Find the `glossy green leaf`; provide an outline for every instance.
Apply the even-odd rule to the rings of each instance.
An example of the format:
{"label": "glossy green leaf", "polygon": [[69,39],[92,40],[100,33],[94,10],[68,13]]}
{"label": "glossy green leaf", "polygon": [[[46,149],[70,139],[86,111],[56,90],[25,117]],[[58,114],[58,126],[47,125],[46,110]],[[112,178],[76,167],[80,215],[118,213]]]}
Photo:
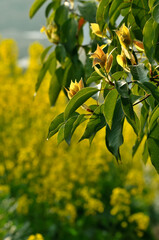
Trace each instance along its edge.
{"label": "glossy green leaf", "polygon": [[35,0],[30,9],[29,14],[30,18],[32,18],[40,8],[47,0]]}
{"label": "glossy green leaf", "polygon": [[127,82],[124,80],[119,80],[121,81],[117,81],[115,82],[116,88],[119,94],[122,98],[129,98],[130,94],[130,90],[129,90]]}
{"label": "glossy green leaf", "polygon": [[60,128],[58,132],[57,139],[57,143],[60,144],[64,139],[64,134],[65,124],[63,124]]}
{"label": "glossy green leaf", "polygon": [[65,23],[68,18],[69,10],[67,6],[63,5],[61,5],[61,7],[60,5],[56,11],[54,20],[56,24],[61,26],[62,25]]}
{"label": "glossy green leaf", "polygon": [[157,140],[159,140],[159,120],[158,116],[155,122],[154,120],[152,127],[151,125],[151,129],[149,129],[148,137],[151,137]]}
{"label": "glossy green leaf", "polygon": [[138,118],[136,114],[133,109],[132,103],[130,98],[121,98],[122,103],[122,107],[124,112],[127,119],[127,120],[134,130],[134,132],[137,134],[135,135],[139,135],[140,129],[139,119]]}
{"label": "glossy green leaf", "polygon": [[150,9],[152,9],[158,2],[158,0],[148,0],[148,4]]}
{"label": "glossy green leaf", "polygon": [[64,63],[66,56],[66,51],[64,46],[60,44],[56,46],[55,51],[56,55],[56,59],[61,63]]}
{"label": "glossy green leaf", "polygon": [[132,13],[135,19],[136,24],[138,25],[140,29],[144,29],[143,28],[146,22],[149,18],[150,16],[149,12],[148,1],[146,0],[133,0],[132,7],[131,6]]}
{"label": "glossy green leaf", "polygon": [[115,108],[118,96],[118,93],[116,89],[114,89],[110,91],[107,95],[104,102],[104,107],[103,111],[104,115],[106,121],[109,126],[110,130],[112,126],[112,122]]}
{"label": "glossy green leaf", "polygon": [[64,23],[61,27],[61,43],[63,43],[67,51],[70,52],[74,49],[77,41],[76,37],[78,24],[77,23],[76,19],[72,18],[71,18],[64,22]]}
{"label": "glossy green leaf", "polygon": [[61,127],[61,123],[62,125],[64,121],[64,113],[62,113],[60,114],[53,119],[50,125],[47,138],[49,139],[51,137],[55,134],[56,134],[60,127]]}
{"label": "glossy green leaf", "polygon": [[144,148],[142,155],[142,159],[144,163],[145,164],[146,164],[149,156],[148,148],[148,144],[147,141],[145,141]]}
{"label": "glossy green leaf", "polygon": [[52,61],[54,62],[56,61],[55,57],[55,53],[53,53],[55,52],[51,53],[47,60],[45,61],[41,69],[40,70],[37,81],[35,88],[35,92],[37,92],[46,74],[46,73],[49,69],[50,65]]}
{"label": "glossy green leaf", "polygon": [[149,118],[149,129],[152,129],[155,122],[158,120],[159,116],[159,105],[156,106],[156,107],[152,112]]}
{"label": "glossy green leaf", "polygon": [[159,26],[157,22],[151,17],[146,23],[143,30],[143,41],[145,52],[146,55],[150,62],[151,63],[155,62],[154,61],[154,58],[155,50],[158,46],[157,47],[158,34],[159,30]]}
{"label": "glossy green leaf", "polygon": [[71,132],[72,136],[78,126],[83,122],[86,120],[85,115],[86,114],[80,114],[77,118],[73,125]]}
{"label": "glossy green leaf", "polygon": [[127,78],[127,73],[126,73],[122,71],[120,71],[113,73],[111,76],[112,80],[118,81],[119,80],[123,78],[127,79],[125,78]]}
{"label": "glossy green leaf", "polygon": [[97,7],[95,2],[87,1],[85,2],[83,2],[82,5],[79,5],[78,8],[81,15],[85,20],[91,23],[95,23],[96,21],[96,15]]}
{"label": "glossy green leaf", "polygon": [[158,24],[159,24],[159,3],[153,8],[152,15],[153,17]]}
{"label": "glossy green leaf", "polygon": [[54,4],[54,2],[51,2],[46,8],[45,13],[45,17],[48,18],[50,11],[53,10]]}
{"label": "glossy green leaf", "polygon": [[99,82],[102,78],[95,70],[87,80],[87,82],[86,80],[87,84],[91,84],[92,82],[99,83]]}
{"label": "glossy green leaf", "polygon": [[[48,22],[50,22],[51,18],[54,19],[54,16],[56,12],[56,9],[60,6],[61,2],[61,0],[52,0],[50,4],[48,4],[48,6],[46,8],[45,13],[45,17],[48,18]],[[52,10],[52,12],[50,11]],[[49,13],[51,12],[51,14]],[[50,17],[49,15],[50,14]]]}
{"label": "glossy green leaf", "polygon": [[143,41],[143,36],[142,29],[140,29],[140,27],[136,24],[135,19],[132,13],[129,13],[128,17],[128,21],[131,27],[131,34],[134,39],[139,39],[137,40]]}
{"label": "glossy green leaf", "polygon": [[84,139],[91,139],[91,141],[90,141],[91,143],[96,133],[102,128],[106,125],[105,119],[103,115],[103,105],[102,105],[98,107],[97,107],[93,114],[89,120],[88,122],[84,133],[80,140],[81,142]]}
{"label": "glossy green leaf", "polygon": [[44,63],[46,57],[49,51],[53,46],[53,45],[50,46],[44,49],[44,51],[42,53],[40,59],[41,57],[41,62]]}
{"label": "glossy green leaf", "polygon": [[149,137],[147,141],[148,143],[148,149],[151,160],[152,163],[158,173],[159,173],[159,140],[154,139],[150,137]]}
{"label": "glossy green leaf", "polygon": [[64,131],[64,138],[68,145],[69,143],[70,145],[72,134],[72,128],[74,123],[78,117],[80,115],[78,113],[74,113],[74,116],[73,116],[66,121]]}
{"label": "glossy green leaf", "polygon": [[68,119],[71,114],[87,100],[92,96],[99,91],[98,89],[90,87],[86,88],[84,88],[82,89],[74,95],[74,96],[68,103],[65,110],[65,119]]}
{"label": "glossy green leaf", "polygon": [[117,160],[119,160],[121,159],[120,155],[119,148],[123,143],[123,137],[122,133],[123,129],[124,115],[121,105],[121,101],[119,100],[118,100],[116,105],[113,118],[112,127],[110,130],[109,125],[106,126],[106,136],[105,141],[106,139],[106,145],[109,151],[115,156]]}
{"label": "glossy green leaf", "polygon": [[64,70],[62,68],[58,68],[52,76],[50,83],[49,92],[49,97],[51,106],[54,106],[58,97],[60,92],[63,85],[63,80]]}
{"label": "glossy green leaf", "polygon": [[141,87],[139,88],[143,88],[148,94],[151,93],[154,98],[158,103],[159,101],[159,91],[157,87],[153,83],[149,82],[139,83],[141,82],[136,81],[136,83]]}
{"label": "glossy green leaf", "polygon": [[144,82],[148,82],[149,80],[148,75],[147,77],[148,71],[145,67],[144,64],[141,63],[137,65],[133,65],[129,66],[130,68],[131,73],[133,77],[133,80],[137,80],[143,83]]}
{"label": "glossy green leaf", "polygon": [[96,18],[96,22],[98,23],[101,30],[102,31],[105,25],[105,24],[109,22],[109,4],[113,1],[111,0],[101,0],[97,9]]}
{"label": "glossy green leaf", "polygon": [[159,102],[159,89],[156,87],[157,86],[149,82],[145,82],[143,85],[148,89],[157,102]]}
{"label": "glossy green leaf", "polygon": [[128,15],[129,13],[129,7],[131,6],[130,2],[123,2],[123,0],[115,0],[117,1],[113,1],[111,6],[110,9],[109,14],[110,24],[111,22],[112,26],[115,26],[117,19],[121,13],[121,10],[126,9]]}

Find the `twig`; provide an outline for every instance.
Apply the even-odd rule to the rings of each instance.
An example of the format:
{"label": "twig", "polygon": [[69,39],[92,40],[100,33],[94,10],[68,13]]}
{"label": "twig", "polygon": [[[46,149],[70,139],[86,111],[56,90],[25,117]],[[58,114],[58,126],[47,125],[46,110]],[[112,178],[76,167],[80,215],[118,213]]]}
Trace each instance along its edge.
{"label": "twig", "polygon": [[134,106],[140,103],[145,100],[150,96],[151,96],[151,94],[147,94],[144,98],[133,104],[133,106]]}

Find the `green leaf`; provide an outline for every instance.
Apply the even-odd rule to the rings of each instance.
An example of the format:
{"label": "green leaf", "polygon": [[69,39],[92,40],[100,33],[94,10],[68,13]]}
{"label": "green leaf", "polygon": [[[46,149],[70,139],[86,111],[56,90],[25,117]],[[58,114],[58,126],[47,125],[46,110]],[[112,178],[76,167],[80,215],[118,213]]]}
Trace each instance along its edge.
{"label": "green leaf", "polygon": [[122,71],[118,71],[118,72],[113,73],[111,76],[113,80],[117,81],[121,79],[121,78],[125,78],[126,80],[127,76],[127,73],[126,73]]}
{"label": "green leaf", "polygon": [[47,71],[48,71],[49,68],[51,63],[55,61],[55,53],[53,53],[55,52],[51,53],[47,60],[45,61],[41,69],[40,70],[37,81],[35,88],[35,92],[37,92],[45,76]]}
{"label": "green leaf", "polygon": [[155,20],[151,17],[146,23],[143,30],[143,41],[145,52],[146,55],[150,62],[151,63],[155,62],[154,61],[155,50],[158,46],[157,47],[158,34],[159,30],[159,26]]}
{"label": "green leaf", "polygon": [[155,122],[153,124],[152,128],[149,130],[148,137],[151,137],[159,141],[159,118],[157,118]]}
{"label": "green leaf", "polygon": [[[56,12],[56,9],[60,6],[61,0],[51,0],[53,1],[49,4],[48,5],[45,11],[45,17],[49,19],[47,19],[48,21],[49,23],[52,17],[53,20],[54,18],[54,16]],[[49,18],[49,16],[51,9],[52,11],[52,12],[50,16]]]}
{"label": "green leaf", "polygon": [[97,9],[96,17],[96,21],[99,25],[101,31],[103,31],[103,29],[105,25],[105,24],[109,22],[109,4],[113,1],[111,0],[101,0]]}
{"label": "green leaf", "polygon": [[158,103],[159,101],[159,91],[157,87],[155,87],[157,86],[149,82],[145,82],[143,85],[146,87]]}
{"label": "green leaf", "polygon": [[46,57],[49,51],[53,46],[53,45],[50,46],[44,49],[44,51],[42,53],[40,59],[41,57],[41,62],[44,63]]}
{"label": "green leaf", "polygon": [[65,124],[63,124],[60,128],[58,132],[57,139],[58,144],[60,144],[64,139],[64,134]]}
{"label": "green leaf", "polygon": [[133,158],[138,149],[140,145],[143,138],[141,139],[139,139],[137,138],[134,145],[132,149],[132,154]]}
{"label": "green leaf", "polygon": [[152,128],[153,130],[154,124],[156,124],[157,119],[158,121],[159,115],[159,106],[158,104],[152,112],[149,118],[149,127],[150,131]]}
{"label": "green leaf", "polygon": [[148,1],[146,0],[133,0],[132,6],[131,7],[132,13],[135,19],[136,23],[139,27],[140,29],[144,29],[143,28],[146,22],[149,18],[150,16],[149,12]]}
{"label": "green leaf", "polygon": [[133,109],[132,103],[130,98],[122,98],[121,96],[122,106],[123,110],[127,119],[127,120],[133,128],[135,133],[137,134],[135,135],[139,135],[140,128],[139,127],[139,120],[136,114]]}
{"label": "green leaf", "polygon": [[65,46],[65,47],[68,52],[72,52],[72,51],[75,47],[77,40],[76,38],[77,30],[78,25],[76,20],[73,18],[71,18],[64,22],[64,23],[61,27],[61,41]]}
{"label": "green leaf", "polygon": [[104,111],[103,109],[104,116],[106,121],[109,126],[110,130],[112,126],[112,122],[115,108],[118,96],[118,93],[116,89],[114,89],[110,91],[107,95],[105,99],[104,106]]}
{"label": "green leaf", "polygon": [[68,119],[71,114],[79,107],[88,99],[92,96],[99,91],[98,89],[90,87],[87,87],[82,89],[74,95],[74,96],[68,103],[66,107],[64,115],[65,115],[65,119]]}
{"label": "green leaf", "polygon": [[80,115],[79,115],[74,123],[71,131],[71,135],[73,135],[74,132],[79,125],[86,120],[85,115],[86,114],[82,114]]}
{"label": "green leaf", "polygon": [[153,17],[158,24],[159,22],[159,3],[153,8],[152,15]]}
{"label": "green leaf", "polygon": [[67,6],[63,5],[62,5],[58,7],[56,11],[54,20],[56,24],[61,26],[65,23],[68,18],[69,10]]}
{"label": "green leaf", "polygon": [[119,148],[123,143],[123,136],[122,134],[123,130],[124,114],[121,106],[121,102],[122,101],[118,100],[115,108],[114,113],[112,125],[111,129],[110,129],[108,124],[106,127],[106,136],[105,141],[106,139],[106,145],[109,151],[115,156],[117,160],[120,160],[120,155]]}
{"label": "green leaf", "polygon": [[129,66],[130,68],[130,70],[134,80],[138,80],[143,83],[144,82],[148,82],[149,80],[148,75],[147,77],[148,71],[145,67],[143,63],[141,63],[137,65],[133,65]]}
{"label": "green leaf", "polygon": [[129,98],[130,94],[130,90],[129,90],[127,82],[124,80],[119,80],[121,81],[117,81],[115,82],[116,88],[119,94],[122,98]]}
{"label": "green leaf", "polygon": [[123,2],[123,0],[115,0],[117,1],[113,1],[111,6],[110,9],[109,14],[110,24],[111,22],[112,26],[115,26],[117,19],[121,13],[121,10],[126,9],[128,15],[129,11],[129,7],[131,6],[130,2]]}
{"label": "green leaf", "polygon": [[147,141],[148,145],[148,149],[151,160],[152,163],[158,173],[159,173],[159,140],[154,139],[150,137],[149,137]]}
{"label": "green leaf", "polygon": [[148,0],[148,4],[150,9],[154,8],[152,7],[155,6],[158,2],[158,0]]}
{"label": "green leaf", "polygon": [[45,17],[48,18],[50,11],[53,10],[55,3],[56,2],[53,2],[49,3],[49,4],[46,8],[45,13]]}
{"label": "green leaf", "polygon": [[63,63],[64,63],[66,56],[66,51],[64,46],[60,44],[58,46],[57,44],[55,51],[57,60],[62,64]]}
{"label": "green leaf", "polygon": [[147,93],[151,93],[154,98],[158,103],[159,101],[159,91],[157,87],[155,87],[157,86],[151,83],[152,82],[147,82],[141,83],[137,81],[136,82],[139,86],[140,88],[144,89]]}
{"label": "green leaf", "polygon": [[[122,2],[123,4],[123,0],[115,0],[117,1],[113,1],[109,10],[109,16],[110,20],[112,17],[118,9],[121,4]],[[119,13],[120,15],[120,11],[119,9]]]}
{"label": "green leaf", "polygon": [[62,113],[60,114],[53,119],[50,125],[47,138],[49,139],[51,137],[58,132],[58,131],[61,126],[62,123],[63,125],[64,119],[64,113]]}
{"label": "green leaf", "polygon": [[64,138],[68,145],[69,144],[70,145],[72,134],[72,128],[74,123],[78,117],[80,115],[78,113],[74,113],[74,116],[68,119],[65,124],[64,133]]}
{"label": "green leaf", "polygon": [[148,148],[148,144],[147,141],[145,141],[144,148],[142,155],[142,159],[144,163],[145,164],[146,164],[149,156]]}
{"label": "green leaf", "polygon": [[103,112],[103,105],[99,106],[98,106],[91,117],[88,122],[84,133],[80,140],[81,142],[84,139],[90,139],[92,141],[96,133],[102,128],[106,125],[105,119],[102,112]]}
{"label": "green leaf", "polygon": [[143,38],[142,29],[140,29],[140,27],[136,24],[135,19],[132,13],[129,13],[128,17],[128,21],[131,27],[131,34],[134,39],[139,39],[137,40],[143,41]]}
{"label": "green leaf", "polygon": [[80,13],[83,17],[84,19],[90,23],[95,23],[96,21],[96,13],[97,9],[96,4],[95,2],[87,1],[88,2],[84,2],[81,6],[78,6],[78,8],[80,12]]}
{"label": "green leaf", "polygon": [[29,17],[32,18],[40,8],[47,0],[35,0],[30,9],[29,13]]}
{"label": "green leaf", "polygon": [[52,76],[50,83],[49,92],[49,97],[51,106],[54,106],[58,97],[59,94],[63,85],[62,79],[63,81],[64,70],[62,68],[58,68]]}
{"label": "green leaf", "polygon": [[101,81],[101,77],[95,70],[87,80],[87,82],[86,80],[87,84],[91,84],[92,82],[99,83],[100,79]]}

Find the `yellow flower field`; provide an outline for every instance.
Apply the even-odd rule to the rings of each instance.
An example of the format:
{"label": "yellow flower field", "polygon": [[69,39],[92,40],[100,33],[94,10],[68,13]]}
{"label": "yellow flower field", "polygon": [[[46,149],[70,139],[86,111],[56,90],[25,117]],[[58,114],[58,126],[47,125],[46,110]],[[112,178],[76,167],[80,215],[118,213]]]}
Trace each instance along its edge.
{"label": "yellow flower field", "polygon": [[[78,128],[72,140],[71,147],[64,143],[57,145],[55,136],[47,141],[47,133],[49,125],[52,119],[65,108],[68,100],[64,94],[60,95],[56,107],[50,108],[48,96],[48,89],[50,78],[48,73],[36,97],[33,96],[38,72],[40,68],[40,58],[43,48],[39,43],[32,44],[29,49],[29,66],[25,71],[18,66],[18,49],[16,43],[12,40],[0,40],[0,46],[0,158],[0,200],[2,204],[0,208],[0,239],[9,240],[40,240],[88,239],[94,239],[98,240],[107,239],[113,240],[140,239],[153,239],[154,231],[153,227],[159,224],[156,220],[159,213],[155,212],[156,204],[158,195],[159,178],[152,166],[148,162],[146,166],[141,162],[141,153],[139,149],[132,162],[131,155],[131,149],[134,143],[133,131],[126,122],[124,126],[125,138],[125,143],[121,151],[123,162],[117,164],[110,153],[106,150],[104,140],[104,130],[100,131],[90,147],[87,141],[78,143],[84,128],[85,123]],[[156,218],[151,219],[154,212],[156,213]]]}

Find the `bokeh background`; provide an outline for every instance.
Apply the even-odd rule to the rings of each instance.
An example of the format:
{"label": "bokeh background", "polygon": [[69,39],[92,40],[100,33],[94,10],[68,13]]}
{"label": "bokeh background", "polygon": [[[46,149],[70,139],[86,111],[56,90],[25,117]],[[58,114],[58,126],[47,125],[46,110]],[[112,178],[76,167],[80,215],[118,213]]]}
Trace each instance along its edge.
{"label": "bokeh background", "polygon": [[46,141],[48,127],[52,119],[63,110],[67,102],[66,97],[61,93],[55,108],[50,108],[48,96],[48,88],[50,77],[48,73],[35,99],[34,96],[34,88],[39,70],[41,65],[40,56],[44,48],[48,43],[45,37],[39,33],[40,28],[45,24],[44,13],[45,5],[38,13],[33,20],[29,19],[28,15],[32,0],[8,0],[0,2],[0,13],[1,17],[0,26],[0,145],[0,239],[7,240],[76,240],[80,239],[87,240],[128,240],[144,239],[159,240],[159,177],[149,161],[145,166],[141,159],[143,148],[142,143],[133,160],[131,150],[134,143],[134,133],[130,126],[125,121],[124,128],[124,144],[121,148],[122,163],[117,164],[115,160],[105,147],[104,138],[104,130],[100,131],[90,147],[89,143],[85,141],[78,143],[84,128],[85,123],[78,128],[74,135],[70,148],[65,142],[57,146],[56,137]]}

